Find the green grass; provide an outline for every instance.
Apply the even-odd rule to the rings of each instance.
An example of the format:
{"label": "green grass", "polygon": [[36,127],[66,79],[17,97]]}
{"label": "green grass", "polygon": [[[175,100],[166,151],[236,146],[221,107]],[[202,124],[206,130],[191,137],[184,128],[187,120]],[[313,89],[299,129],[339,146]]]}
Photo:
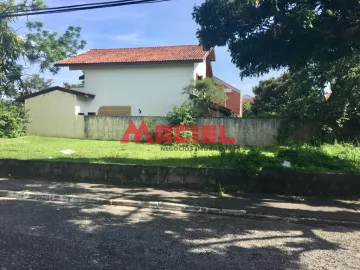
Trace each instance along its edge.
{"label": "green grass", "polygon": [[[161,151],[161,145],[137,144],[121,144],[120,141],[108,141],[86,140],[58,138],[34,137],[22,137],[14,139],[0,139],[0,158],[32,159],[47,160],[78,161],[105,163],[116,163],[135,164],[154,165],[177,166],[187,166],[198,167],[205,166],[205,164],[194,164],[192,152],[181,152]],[[198,154],[199,158],[206,157],[218,156],[218,151],[205,151]],[[71,149],[77,152],[71,155],[66,155],[59,152],[65,149]]]}
{"label": "green grass", "polygon": [[[354,147],[349,144],[337,144],[331,145],[327,144],[317,147],[307,145],[297,146],[284,146],[260,147],[255,150],[244,148],[234,152],[221,153],[217,150],[207,151],[198,151],[196,155],[190,151],[161,151],[161,145],[137,144],[123,144],[119,142],[39,137],[23,137],[14,139],[0,139],[0,158],[67,161],[133,164],[151,165],[197,167],[234,167],[244,169],[254,166],[263,168],[284,169],[280,164],[285,160],[291,161],[292,166],[290,170],[316,172],[343,172],[360,173],[360,147]],[[69,156],[59,152],[65,149],[72,149],[77,153]]]}

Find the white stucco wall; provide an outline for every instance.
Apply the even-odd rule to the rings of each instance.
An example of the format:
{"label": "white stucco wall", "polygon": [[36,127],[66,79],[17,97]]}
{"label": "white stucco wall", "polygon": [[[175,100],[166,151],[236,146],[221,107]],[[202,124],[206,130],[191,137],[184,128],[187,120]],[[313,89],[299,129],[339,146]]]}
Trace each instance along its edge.
{"label": "white stucco wall", "polygon": [[[183,88],[190,83],[194,76],[194,63],[177,63],[175,64],[134,65],[112,66],[104,66],[92,67],[86,66],[76,68],[83,70],[85,74],[85,87],[84,91],[96,95],[95,99],[88,103],[84,113],[93,112],[97,112],[101,106],[131,106],[131,116],[164,116],[171,110],[173,105],[180,105],[182,101],[187,100],[187,96],[182,94]],[[198,65],[199,72],[204,69],[202,65]],[[81,102],[77,102],[81,109]],[[139,108],[142,112],[140,115]]]}
{"label": "white stucco wall", "polygon": [[206,61],[204,61],[200,63],[195,63],[194,66],[194,75],[193,79],[197,79],[196,75],[203,76],[203,78],[206,78]]}
{"label": "white stucco wall", "polygon": [[[84,97],[82,96],[76,96],[76,101],[75,114],[78,115],[78,113],[84,113],[86,116],[88,112],[92,112],[93,111],[89,111],[88,108],[89,104],[93,101],[93,99]],[[84,91],[84,89],[81,89],[81,91]]]}

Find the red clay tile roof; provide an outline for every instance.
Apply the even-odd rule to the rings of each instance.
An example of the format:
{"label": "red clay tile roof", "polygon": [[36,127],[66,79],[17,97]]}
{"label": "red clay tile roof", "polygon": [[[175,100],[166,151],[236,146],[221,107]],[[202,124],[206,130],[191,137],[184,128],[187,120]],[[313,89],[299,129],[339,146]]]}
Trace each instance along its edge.
{"label": "red clay tile roof", "polygon": [[[138,63],[168,62],[189,61],[201,61],[208,55],[208,51],[204,50],[201,46],[195,45],[184,45],[182,46],[149,47],[139,48],[130,48],[108,49],[93,49],[78,55],[77,56],[60,61],[55,64],[57,66],[63,66],[95,64],[115,64]],[[210,53],[210,60],[215,61],[215,53]]]}

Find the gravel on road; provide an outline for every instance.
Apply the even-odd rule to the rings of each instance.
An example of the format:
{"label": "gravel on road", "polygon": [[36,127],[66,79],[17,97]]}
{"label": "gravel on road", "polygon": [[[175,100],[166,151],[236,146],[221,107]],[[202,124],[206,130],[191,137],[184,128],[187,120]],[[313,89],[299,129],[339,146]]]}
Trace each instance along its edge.
{"label": "gravel on road", "polygon": [[257,221],[234,217],[194,214],[125,207],[90,205],[81,205],[0,198],[0,269],[156,269],[360,269],[360,229],[339,226],[319,225],[314,226],[272,221]]}

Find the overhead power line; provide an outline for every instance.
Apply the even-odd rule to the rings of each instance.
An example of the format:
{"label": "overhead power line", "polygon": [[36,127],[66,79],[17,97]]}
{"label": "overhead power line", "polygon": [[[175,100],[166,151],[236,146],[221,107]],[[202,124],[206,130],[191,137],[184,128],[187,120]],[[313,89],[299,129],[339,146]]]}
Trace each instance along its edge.
{"label": "overhead power line", "polygon": [[52,8],[46,8],[23,11],[4,13],[0,14],[0,18],[13,17],[27,16],[36,15],[49,14],[67,12],[79,11],[84,10],[104,8],[120,6],[129,5],[148,3],[154,3],[158,2],[169,1],[170,0],[122,0],[120,1],[115,1],[98,3],[94,3],[78,5],[64,6]]}
{"label": "overhead power line", "polygon": [[30,12],[34,12],[56,10],[66,9],[77,8],[94,6],[109,5],[114,4],[128,2],[132,2],[136,0],[119,0],[115,1],[110,1],[93,3],[83,4],[72,5],[66,6],[54,7],[50,8],[50,7],[36,9],[28,10],[23,10],[22,12],[21,8],[27,7],[23,5],[14,6],[9,8],[9,10],[16,10],[12,12],[8,12],[11,13]]}
{"label": "overhead power line", "polygon": [[119,1],[114,1],[98,3],[93,3],[77,5],[65,6],[56,7],[52,8],[47,8],[35,9],[23,11],[10,12],[4,13],[0,13],[0,18],[17,17],[26,16],[39,15],[59,13],[70,12],[85,10],[97,9],[129,5],[142,4],[151,3],[155,3],[169,1],[171,0],[121,0]]}

